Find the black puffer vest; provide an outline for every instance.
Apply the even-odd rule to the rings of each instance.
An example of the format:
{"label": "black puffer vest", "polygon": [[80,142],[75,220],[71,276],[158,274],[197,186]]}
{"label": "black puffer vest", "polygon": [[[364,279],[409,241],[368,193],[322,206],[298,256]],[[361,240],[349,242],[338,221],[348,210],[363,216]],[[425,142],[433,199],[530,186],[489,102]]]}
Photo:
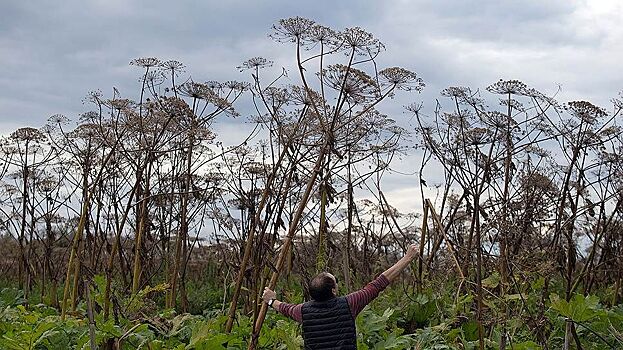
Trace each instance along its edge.
{"label": "black puffer vest", "polygon": [[350,308],[345,297],[338,297],[323,302],[311,301],[304,303],[302,307],[302,322],[304,343],[306,350],[310,349],[348,349],[357,350],[355,319],[352,316]]}

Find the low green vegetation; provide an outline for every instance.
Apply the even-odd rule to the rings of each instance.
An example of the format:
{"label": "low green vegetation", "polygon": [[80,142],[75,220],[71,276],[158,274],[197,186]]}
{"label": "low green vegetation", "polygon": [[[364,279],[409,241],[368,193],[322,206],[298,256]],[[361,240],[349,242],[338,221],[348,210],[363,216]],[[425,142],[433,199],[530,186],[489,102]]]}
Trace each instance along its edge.
{"label": "low green vegetation", "polygon": [[[216,295],[223,292],[194,286],[196,299],[190,299],[193,308],[207,307],[197,314],[185,313],[178,314],[174,310],[161,308],[156,302],[166,291],[167,285],[147,287],[134,296],[119,300],[113,316],[106,321],[102,315],[104,278],[96,275],[91,291],[94,314],[94,341],[100,349],[247,349],[252,330],[252,317],[239,314],[230,333],[225,332],[226,308],[217,302],[210,304],[209,300],[216,301]],[[574,324],[584,349],[617,349],[623,347],[623,305],[611,307],[602,304],[600,296],[575,294],[568,303],[554,290],[545,296],[545,283],[540,277],[517,294],[509,294],[501,301],[492,292],[485,301],[486,348],[497,349],[501,330],[506,329],[508,342],[507,349],[544,349],[538,343],[544,338],[549,349],[563,348],[566,323]],[[410,287],[396,282],[357,317],[359,349],[478,349],[478,323],[473,318],[474,296],[443,288],[428,289],[418,293],[410,293]],[[32,349],[89,349],[90,339],[87,305],[84,301],[63,321],[58,310],[43,303],[26,305],[21,291],[13,288],[3,288],[0,299],[0,348],[13,350]],[[301,329],[296,323],[270,311],[260,335],[258,347],[262,349],[299,349],[302,345]],[[497,321],[504,305],[510,311],[503,329]],[[300,301],[303,292],[299,288],[288,295],[294,302]],[[484,283],[491,288],[496,288],[493,277]]]}

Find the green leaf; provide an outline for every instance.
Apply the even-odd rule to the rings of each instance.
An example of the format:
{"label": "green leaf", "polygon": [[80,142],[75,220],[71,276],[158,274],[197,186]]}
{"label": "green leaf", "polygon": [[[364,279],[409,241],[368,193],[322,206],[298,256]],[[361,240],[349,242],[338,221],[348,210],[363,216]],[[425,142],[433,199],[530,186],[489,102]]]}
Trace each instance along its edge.
{"label": "green leaf", "polygon": [[513,343],[511,350],[541,350],[542,348],[541,346],[532,341],[524,341],[526,342],[517,343]]}
{"label": "green leaf", "polygon": [[591,296],[585,297],[580,294],[575,294],[569,302],[561,298],[555,294],[550,295],[551,308],[557,311],[560,315],[568,318],[576,322],[584,322],[605,314],[602,310],[599,309],[599,298],[596,296]]}
{"label": "green leaf", "polygon": [[508,294],[504,296],[505,301],[506,300],[521,300],[521,295],[519,294]]}
{"label": "green leaf", "polygon": [[501,281],[499,273],[495,272],[483,280],[482,281],[482,285],[483,287],[492,289],[497,287]]}
{"label": "green leaf", "polygon": [[462,328],[465,340],[469,341],[473,341],[478,339],[478,324],[475,320],[470,320],[462,325],[461,328]]}

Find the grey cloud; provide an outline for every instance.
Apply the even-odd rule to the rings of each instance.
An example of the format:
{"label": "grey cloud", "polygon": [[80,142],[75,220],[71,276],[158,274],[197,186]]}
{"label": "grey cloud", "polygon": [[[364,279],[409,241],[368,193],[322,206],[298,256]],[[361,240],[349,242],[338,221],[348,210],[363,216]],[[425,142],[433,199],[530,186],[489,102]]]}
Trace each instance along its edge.
{"label": "grey cloud", "polygon": [[[69,0],[58,3],[37,0],[4,2],[0,17],[0,87],[3,92],[0,98],[0,124],[18,120],[41,126],[50,114],[64,113],[73,118],[89,109],[81,104],[82,97],[91,89],[110,91],[113,85],[132,98],[137,92],[139,71],[127,65],[133,57],[153,56],[183,61],[195,80],[249,80],[234,68],[247,58],[259,55],[275,60],[276,69],[287,64],[291,53],[288,46],[274,44],[266,37],[272,23],[281,18],[300,15],[338,29],[356,25],[368,29],[387,44],[388,51],[379,58],[380,66],[398,65],[417,71],[428,84],[422,95],[412,98],[433,106],[440,90],[450,85],[467,85],[480,89],[500,78],[519,78],[542,90],[554,91],[559,82],[571,97],[598,98],[597,103],[604,104],[621,89],[622,80],[612,73],[622,52],[613,45],[621,34],[586,29],[577,23],[584,3],[572,1],[505,1],[485,0],[477,2],[457,1],[331,1],[297,2],[285,0],[259,1],[90,1]],[[389,113],[401,114],[400,105],[412,102],[406,100],[390,108]]]}

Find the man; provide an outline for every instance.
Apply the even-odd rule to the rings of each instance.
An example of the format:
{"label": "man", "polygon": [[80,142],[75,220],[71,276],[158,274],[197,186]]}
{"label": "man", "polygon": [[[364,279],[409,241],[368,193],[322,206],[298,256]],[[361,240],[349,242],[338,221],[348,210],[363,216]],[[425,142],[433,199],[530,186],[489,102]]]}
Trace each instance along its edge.
{"label": "man", "polygon": [[263,294],[263,299],[270,306],[284,315],[302,324],[305,349],[356,349],[357,345],[355,323],[355,319],[365,306],[378,296],[410,263],[417,256],[418,246],[414,244],[408,247],[406,255],[362,289],[342,297],[337,297],[338,286],[335,276],[326,272],[321,273],[314,277],[310,283],[309,290],[312,300],[301,304],[287,304],[276,299],[276,293],[266,287]]}

